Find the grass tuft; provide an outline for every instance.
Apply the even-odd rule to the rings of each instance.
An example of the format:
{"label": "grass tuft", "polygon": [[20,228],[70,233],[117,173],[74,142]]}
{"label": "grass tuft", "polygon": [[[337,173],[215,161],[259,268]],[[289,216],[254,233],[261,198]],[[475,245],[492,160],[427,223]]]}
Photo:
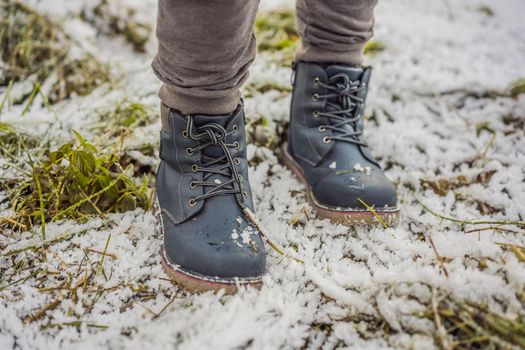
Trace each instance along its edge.
{"label": "grass tuft", "polygon": [[293,59],[296,50],[299,44],[299,37],[295,27],[295,12],[291,10],[283,10],[279,11],[272,11],[257,17],[255,23],[255,31],[258,42],[258,52],[268,52],[271,56],[271,60],[278,64],[285,66],[289,66]]}
{"label": "grass tuft", "polygon": [[[110,80],[109,70],[94,57],[87,54],[83,58],[69,59],[69,52],[73,44],[72,40],[57,23],[42,15],[30,6],[19,0],[5,0],[0,6],[0,57],[4,63],[0,67],[0,86],[8,86],[14,82],[22,81],[34,76],[39,83],[52,78],[49,102],[55,103],[63,100],[74,94],[82,96],[88,95],[95,87]],[[30,96],[25,97],[14,103],[21,103]]]}
{"label": "grass tuft", "polygon": [[439,196],[443,196],[447,195],[450,191],[469,186],[474,184],[478,184],[486,187],[492,178],[492,176],[497,172],[494,170],[486,170],[488,171],[483,171],[471,178],[467,178],[467,177],[463,175],[459,175],[455,177],[446,178],[426,179],[420,179],[420,183],[424,189],[432,189],[434,193],[438,194]]}
{"label": "grass tuft", "polygon": [[10,158],[14,159],[18,159],[20,155],[24,154],[28,149],[33,149],[37,147],[41,144],[41,140],[35,136],[31,136],[16,129],[9,124],[0,122],[0,143],[3,147],[0,147],[0,156],[5,159]]}
{"label": "grass tuft", "polygon": [[513,97],[516,97],[521,94],[525,93],[525,79],[520,79],[513,82],[512,83],[509,88],[510,95]]}
{"label": "grass tuft", "polygon": [[93,126],[93,130],[105,131],[110,130],[111,136],[118,136],[122,130],[131,130],[149,125],[157,119],[157,112],[151,107],[135,101],[125,98],[115,104],[114,108],[98,111],[98,113],[101,121]]}
{"label": "grass tuft", "polygon": [[118,35],[122,35],[128,43],[130,43],[135,51],[142,53],[146,52],[146,45],[150,37],[152,30],[151,25],[140,20],[136,17],[137,10],[120,3],[115,12],[115,6],[110,6],[110,1],[106,0],[101,0],[99,4],[94,9],[93,17],[84,13],[85,19],[95,27],[100,29],[106,27],[104,30],[110,34]]}
{"label": "grass tuft", "polygon": [[1,58],[5,63],[0,80],[0,85],[5,86],[11,81],[19,81],[36,73],[39,80],[45,79],[59,62],[65,59],[69,48],[63,44],[67,40],[58,26],[22,2],[14,0],[5,0],[0,7],[0,38]]}
{"label": "grass tuft", "polygon": [[61,64],[56,67],[57,76],[57,80],[54,84],[48,98],[51,104],[62,101],[74,95],[83,96],[89,95],[95,88],[104,83],[110,81],[110,76],[109,69],[91,56],[83,58],[68,61],[64,64]]}
{"label": "grass tuft", "polygon": [[435,304],[424,313],[425,317],[431,320],[438,320],[444,334],[439,335],[436,333],[437,343],[445,348],[444,344],[449,344],[450,348],[458,350],[467,349],[502,349],[525,348],[525,325],[523,315],[512,318],[491,311],[485,306],[464,301],[456,300],[449,296],[436,299]]}
{"label": "grass tuft", "polygon": [[125,98],[117,103],[111,108],[98,111],[100,121],[90,126],[93,133],[101,136],[97,143],[103,143],[108,139],[120,139],[122,148],[120,159],[121,165],[126,167],[131,164],[135,170],[135,176],[150,175],[154,174],[157,161],[156,155],[158,148],[154,145],[150,143],[141,143],[133,142],[124,146],[123,147],[124,139],[129,138],[141,128],[147,127],[158,120],[158,113],[156,109],[142,103]]}
{"label": "grass tuft", "polygon": [[149,200],[147,182],[146,177],[141,184],[135,184],[132,178],[133,172],[132,166],[125,168],[121,165],[119,157],[114,153],[107,154],[97,148],[82,137],[79,133],[75,132],[77,141],[64,143],[57,151],[49,153],[45,160],[32,163],[33,167],[31,174],[26,178],[20,181],[7,183],[8,196],[11,200],[11,206],[16,215],[8,220],[3,220],[0,225],[16,229],[30,228],[36,225],[41,225],[43,236],[45,224],[54,221],[64,219],[82,219],[92,214],[104,215],[113,212],[122,212],[134,209],[138,207],[149,208]]}

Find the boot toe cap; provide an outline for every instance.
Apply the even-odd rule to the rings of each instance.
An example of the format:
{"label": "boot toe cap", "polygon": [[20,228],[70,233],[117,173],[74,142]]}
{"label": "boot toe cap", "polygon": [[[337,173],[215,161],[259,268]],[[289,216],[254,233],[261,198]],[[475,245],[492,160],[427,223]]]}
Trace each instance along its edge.
{"label": "boot toe cap", "polygon": [[[173,264],[178,265],[184,270],[201,276],[222,279],[245,278],[254,278],[262,276],[265,271],[265,260],[264,245],[258,233],[253,227],[246,225],[241,234],[228,227],[215,225],[200,226],[196,220],[194,225],[190,225],[191,229],[187,229],[185,224],[175,226],[169,221],[164,220],[164,247],[168,260]],[[232,222],[231,227],[235,227]]]}
{"label": "boot toe cap", "polygon": [[357,209],[361,210],[366,208],[361,201],[378,210],[385,208],[391,209],[397,207],[397,196],[396,191],[393,185],[381,172],[372,170],[370,174],[364,173],[351,173],[341,174],[333,173],[325,177],[319,181],[313,190],[314,197],[320,204],[334,208],[340,208]]}

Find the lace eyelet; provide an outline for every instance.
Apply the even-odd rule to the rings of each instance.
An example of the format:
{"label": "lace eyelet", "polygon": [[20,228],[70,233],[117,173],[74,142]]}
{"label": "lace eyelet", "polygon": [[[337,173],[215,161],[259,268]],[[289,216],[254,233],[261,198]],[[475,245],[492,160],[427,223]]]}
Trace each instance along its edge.
{"label": "lace eyelet", "polygon": [[321,132],[327,131],[326,130],[326,129],[324,125],[322,125],[318,127],[318,131]]}
{"label": "lace eyelet", "polygon": [[196,186],[197,186],[195,181],[191,181],[189,187],[192,189],[196,188]]}
{"label": "lace eyelet", "polygon": [[319,99],[319,94],[315,93],[312,95],[312,100],[314,101],[318,101]]}
{"label": "lace eyelet", "polygon": [[191,148],[186,148],[186,154],[190,156],[193,155],[193,149]]}
{"label": "lace eyelet", "polygon": [[313,116],[315,117],[319,117],[319,111],[318,110],[314,110],[313,112]]}
{"label": "lace eyelet", "polygon": [[234,147],[236,150],[240,149],[240,143],[236,141],[234,143]]}
{"label": "lace eyelet", "polygon": [[320,80],[320,78],[319,77],[315,77],[313,80],[313,81],[315,85],[319,84]]}
{"label": "lace eyelet", "polygon": [[190,137],[189,136],[188,131],[186,130],[182,130],[182,132],[181,132],[183,137],[186,138]]}
{"label": "lace eyelet", "polygon": [[188,203],[188,205],[192,207],[196,205],[196,201],[195,198],[191,198]]}
{"label": "lace eyelet", "polygon": [[234,158],[234,160],[233,160],[235,165],[239,165],[240,163],[240,162],[239,158]]}
{"label": "lace eyelet", "polygon": [[238,130],[238,126],[236,125],[234,125],[232,129],[233,133],[236,133]]}
{"label": "lace eyelet", "polygon": [[322,141],[327,144],[332,142],[332,140],[328,137],[324,136],[326,137],[323,137]]}
{"label": "lace eyelet", "polygon": [[239,174],[239,178],[240,182],[243,182],[243,178],[242,175]]}
{"label": "lace eyelet", "polygon": [[245,191],[243,191],[242,194],[244,197],[247,197],[248,193]]}
{"label": "lace eyelet", "polygon": [[194,163],[191,167],[191,168],[193,172],[197,172],[198,166],[195,164]]}

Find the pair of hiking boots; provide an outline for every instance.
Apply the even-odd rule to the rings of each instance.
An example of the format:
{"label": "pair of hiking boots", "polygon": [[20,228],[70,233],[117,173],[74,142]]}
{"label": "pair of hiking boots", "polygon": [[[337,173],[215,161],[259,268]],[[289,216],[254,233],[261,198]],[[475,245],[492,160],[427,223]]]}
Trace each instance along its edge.
{"label": "pair of hiking boots", "polygon": [[[245,121],[242,102],[235,111],[226,115],[182,115],[176,111],[168,109],[169,132],[161,130],[160,164],[157,175],[157,198],[164,239],[162,251],[162,264],[171,278],[185,288],[196,291],[224,289],[228,292],[234,292],[242,285],[261,286],[266,264],[264,244],[253,211],[252,195],[248,179],[248,164],[246,152]],[[377,214],[385,223],[396,223],[398,213],[395,189],[371,154],[363,136],[363,113],[371,69],[336,65],[323,65],[300,61],[295,67],[288,142],[283,148],[283,161],[305,185],[309,201],[319,216],[347,225],[377,223]]]}

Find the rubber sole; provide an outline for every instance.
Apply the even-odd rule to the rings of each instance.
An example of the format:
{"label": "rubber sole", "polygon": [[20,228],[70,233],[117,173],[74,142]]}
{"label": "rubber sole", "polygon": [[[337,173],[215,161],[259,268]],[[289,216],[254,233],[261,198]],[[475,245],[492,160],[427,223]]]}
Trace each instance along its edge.
{"label": "rubber sole", "polygon": [[[303,183],[306,188],[308,201],[314,209],[319,217],[330,219],[331,221],[348,226],[361,225],[383,225],[382,221],[388,226],[393,226],[399,223],[399,210],[396,208],[385,210],[378,210],[374,212],[366,209],[352,208],[330,208],[319,203],[315,198],[310,187],[307,182],[300,167],[294,159],[288,154],[286,144],[283,145],[283,161],[286,167],[290,169],[295,176]],[[381,217],[380,221],[377,216]]]}
{"label": "rubber sole", "polygon": [[211,291],[218,292],[216,291],[224,290],[225,294],[234,294],[242,287],[252,287],[258,289],[262,287],[262,279],[249,279],[249,280],[238,278],[224,280],[214,277],[203,277],[192,274],[183,270],[179,267],[172,265],[165,256],[164,247],[161,250],[161,262],[164,270],[172,282],[185,289],[192,292],[201,293]]}
{"label": "rubber sole", "polygon": [[[238,291],[240,287],[252,287],[260,290],[262,284],[262,277],[258,278],[249,278],[251,279],[240,278],[222,279],[218,277],[206,276],[201,275],[185,270],[183,267],[172,264],[167,258],[164,246],[162,246],[160,251],[162,267],[172,282],[190,292],[202,293],[210,291],[216,292],[222,290],[227,294],[234,294]],[[161,238],[164,242],[164,227],[161,213],[157,198],[155,198],[154,209],[156,217],[158,221],[158,229],[161,234]]]}

